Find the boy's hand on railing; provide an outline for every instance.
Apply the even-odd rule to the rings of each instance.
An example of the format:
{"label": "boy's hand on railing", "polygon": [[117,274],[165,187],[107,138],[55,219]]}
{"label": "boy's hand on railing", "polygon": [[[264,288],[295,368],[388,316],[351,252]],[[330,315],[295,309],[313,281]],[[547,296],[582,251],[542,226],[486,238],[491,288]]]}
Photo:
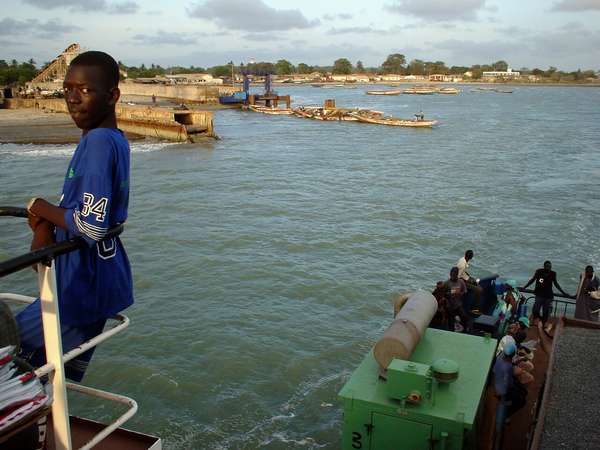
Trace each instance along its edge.
{"label": "boy's hand on railing", "polygon": [[[48,221],[42,220],[36,227],[34,230],[33,236],[31,244],[31,250],[34,251],[47,246],[54,244],[54,225]],[[37,264],[31,267],[37,272]],[[42,262],[48,266],[51,265],[47,262]]]}

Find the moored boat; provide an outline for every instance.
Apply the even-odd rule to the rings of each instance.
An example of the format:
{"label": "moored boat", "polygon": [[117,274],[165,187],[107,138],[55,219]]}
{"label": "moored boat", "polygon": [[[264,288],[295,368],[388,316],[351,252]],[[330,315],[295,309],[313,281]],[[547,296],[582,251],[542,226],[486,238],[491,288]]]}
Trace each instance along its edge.
{"label": "moored boat", "polygon": [[295,112],[290,108],[280,108],[263,106],[255,105],[249,105],[248,108],[253,111],[273,115],[291,115]]}
{"label": "moored boat", "polygon": [[402,93],[402,90],[369,90],[365,92],[367,93],[365,94],[372,95],[398,95]]}
{"label": "moored boat", "polygon": [[438,122],[435,120],[407,119],[403,119],[390,117],[371,117],[363,115],[357,114],[352,114],[359,121],[365,123],[392,126],[408,127],[417,128],[431,128]]}
{"label": "moored boat", "polygon": [[441,94],[459,94],[461,91],[459,89],[452,87],[443,87],[438,90],[438,92]]}
{"label": "moored boat", "polygon": [[403,94],[424,95],[432,95],[436,93],[437,91],[436,89],[425,87],[417,87],[413,86],[413,87],[406,89],[402,91]]}

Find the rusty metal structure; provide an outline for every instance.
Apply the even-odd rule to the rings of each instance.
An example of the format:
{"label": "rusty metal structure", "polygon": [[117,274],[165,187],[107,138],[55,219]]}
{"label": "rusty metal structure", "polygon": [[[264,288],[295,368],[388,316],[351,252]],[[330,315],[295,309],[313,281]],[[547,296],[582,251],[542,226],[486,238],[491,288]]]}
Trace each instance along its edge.
{"label": "rusty metal structure", "polygon": [[58,79],[62,81],[65,77],[70,62],[80,53],[81,49],[80,45],[76,43],[70,45],[47,66],[38,73],[31,83],[39,83],[52,82]]}

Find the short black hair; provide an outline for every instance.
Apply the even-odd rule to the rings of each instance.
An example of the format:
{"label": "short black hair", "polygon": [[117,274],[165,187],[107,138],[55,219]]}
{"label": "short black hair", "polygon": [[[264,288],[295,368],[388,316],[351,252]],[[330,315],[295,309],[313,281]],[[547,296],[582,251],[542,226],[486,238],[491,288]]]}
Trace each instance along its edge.
{"label": "short black hair", "polygon": [[585,271],[589,271],[593,272],[594,270],[593,266],[589,265],[588,264],[585,268]]}
{"label": "short black hair", "polygon": [[78,55],[71,61],[70,66],[91,66],[100,68],[103,76],[103,78],[109,88],[117,87],[119,82],[120,76],[119,67],[115,59],[105,52],[97,51],[88,51]]}
{"label": "short black hair", "polygon": [[515,342],[519,345],[526,339],[527,335],[528,334],[524,331],[521,330],[517,332],[514,337]]}
{"label": "short black hair", "polygon": [[473,258],[474,255],[473,250],[467,250],[465,253],[465,258]]}

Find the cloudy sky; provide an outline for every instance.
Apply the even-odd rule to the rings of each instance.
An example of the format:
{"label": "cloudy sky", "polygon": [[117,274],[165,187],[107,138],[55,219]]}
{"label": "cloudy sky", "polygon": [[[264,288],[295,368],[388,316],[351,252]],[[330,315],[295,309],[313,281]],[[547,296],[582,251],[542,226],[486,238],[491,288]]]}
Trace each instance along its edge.
{"label": "cloudy sky", "polygon": [[70,43],[78,42],[86,49],[105,50],[128,65],[146,64],[211,66],[231,61],[247,63],[250,59],[272,61],[283,58],[295,63],[331,65],[336,58],[345,57],[354,63],[360,59],[365,66],[379,66],[389,53],[402,52],[408,59],[440,60],[449,65],[469,65],[505,60],[514,68],[555,66],[562,70],[587,69],[600,70],[600,0],[251,0],[13,0],[10,8],[0,9],[0,59],[28,60],[32,56],[39,64],[52,59]]}

